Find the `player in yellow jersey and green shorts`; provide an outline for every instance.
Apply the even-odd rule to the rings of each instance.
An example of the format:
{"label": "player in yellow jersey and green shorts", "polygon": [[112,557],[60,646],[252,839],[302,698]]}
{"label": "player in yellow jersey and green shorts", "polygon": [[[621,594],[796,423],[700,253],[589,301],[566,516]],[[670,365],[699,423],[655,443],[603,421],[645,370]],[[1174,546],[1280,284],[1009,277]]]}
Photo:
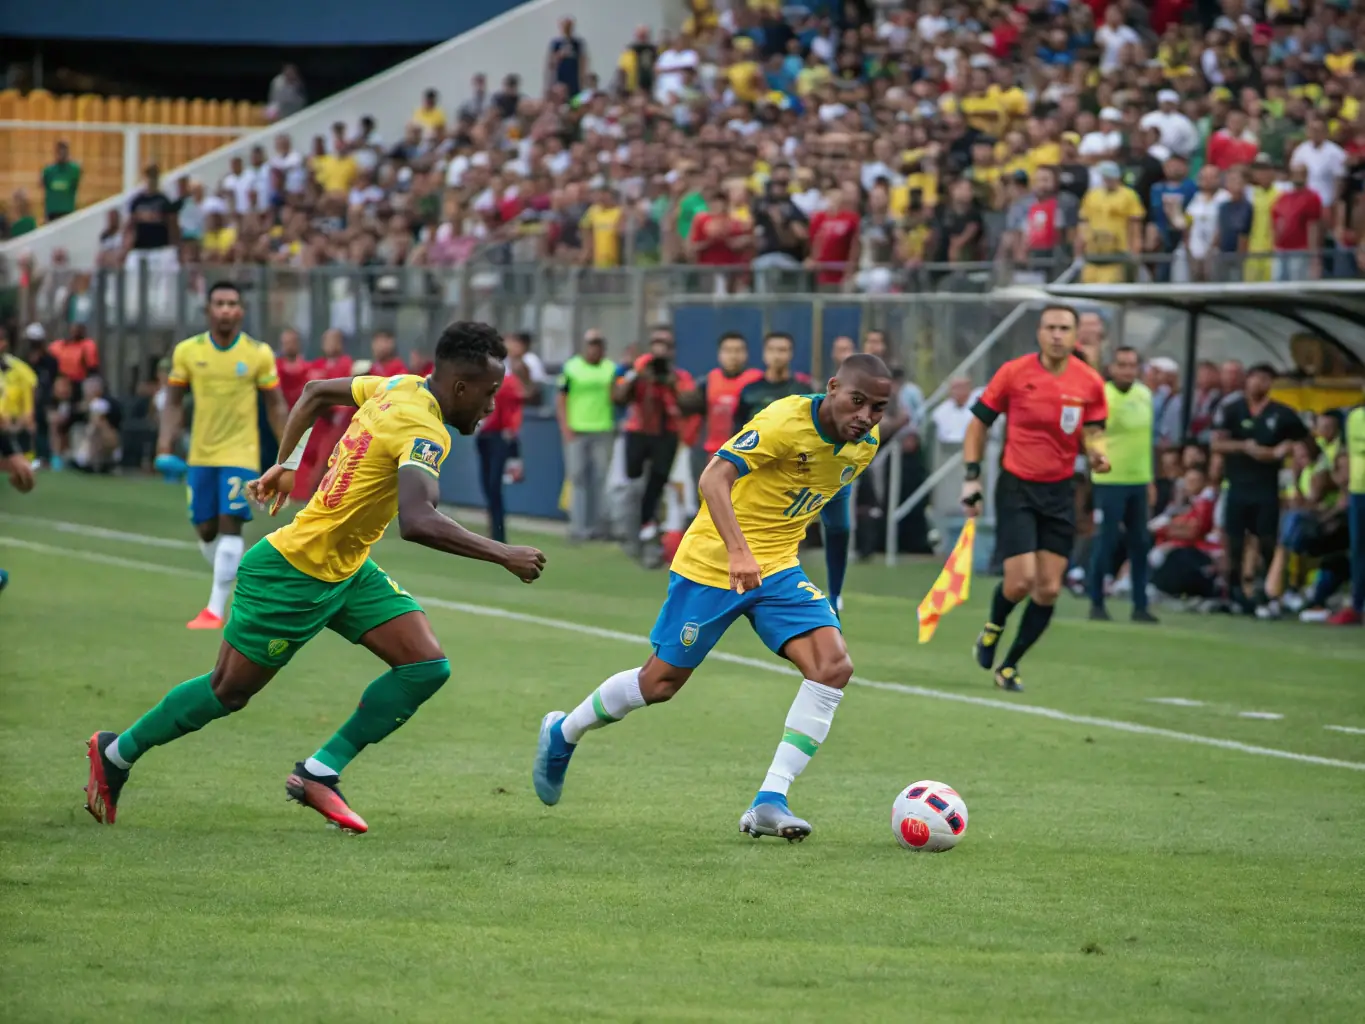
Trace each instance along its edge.
{"label": "player in yellow jersey and green shorts", "polygon": [[354,406],[358,410],[331,456],[325,479],[294,520],[258,542],[241,561],[234,602],[214,669],[178,685],[124,733],[96,732],[90,739],[87,808],[100,823],[113,824],[130,767],[147,750],[170,742],[243,708],[303,646],[325,628],[366,647],[391,667],[366,688],[357,710],[313,756],[297,763],[286,781],[287,794],[349,832],[365,832],[369,826],[347,806],[338,788],[340,773],[362,749],[385,738],[407,720],[449,678],[450,666],[419,604],[371,560],[370,550],[397,516],[403,539],[445,552],[499,564],[527,583],[539,578],[545,559],[538,549],[501,544],[471,533],[437,511],[440,468],[451,446],[446,424],[469,436],[492,409],[494,396],[503,380],[506,349],[494,327],[461,321],[448,327],[437,342],[432,376],[359,377],[310,382],[285,423],[280,451],[294,453],[249,485],[252,498],[276,513],[293,487],[295,470],[316,417],[332,406]]}
{"label": "player in yellow jersey and green shorts", "polygon": [[543,718],[532,774],[538,797],[548,806],[558,803],[570,757],[586,732],[616,722],[635,709],[671,699],[733,623],[744,615],[767,647],[792,663],[804,678],[786,719],[785,730],[763,783],[740,821],[741,833],[800,841],[811,833],[810,823],[792,814],[787,805],[788,789],[825,739],[853,667],[834,610],[825,595],[806,578],[797,555],[810,521],[819,513],[827,526],[847,531],[850,486],[872,461],[879,445],[877,427],[891,398],[892,382],[888,369],[876,355],[860,354],[846,358],[822,395],[790,396],[765,407],[716,453],[699,481],[704,505],[683,538],[672,563],[668,593],[650,637],[654,652],[643,666],[612,675],[569,714],[553,710]]}
{"label": "player in yellow jersey and green shorts", "polygon": [[165,470],[183,426],[183,401],[187,391],[193,395],[193,416],[187,472],[188,510],[202,553],[214,572],[208,605],[186,625],[191,629],[222,629],[229,596],[244,552],[243,524],[252,518],[246,485],[260,475],[261,460],[257,392],[265,392],[270,423],[279,438],[288,410],[279,386],[272,349],[241,331],[243,309],[239,289],[231,283],[216,283],[208,291],[209,330],[177,344],[173,353],[165,409],[162,415],[157,448],[157,468]]}

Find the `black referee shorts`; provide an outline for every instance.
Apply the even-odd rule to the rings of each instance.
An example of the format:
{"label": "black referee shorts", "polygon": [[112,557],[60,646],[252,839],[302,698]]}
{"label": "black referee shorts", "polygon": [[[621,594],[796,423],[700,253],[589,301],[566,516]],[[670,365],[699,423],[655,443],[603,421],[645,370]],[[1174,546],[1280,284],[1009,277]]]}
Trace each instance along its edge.
{"label": "black referee shorts", "polygon": [[1072,553],[1076,530],[1075,515],[1075,477],[1053,482],[1028,481],[1002,469],[996,492],[996,555],[1001,560],[1029,553],[1048,552],[1069,558]]}
{"label": "black referee shorts", "polygon": [[1226,493],[1224,511],[1224,532],[1229,541],[1240,550],[1248,533],[1257,537],[1261,549],[1260,556],[1268,562],[1279,538],[1280,496],[1274,491],[1249,491],[1232,484]]}

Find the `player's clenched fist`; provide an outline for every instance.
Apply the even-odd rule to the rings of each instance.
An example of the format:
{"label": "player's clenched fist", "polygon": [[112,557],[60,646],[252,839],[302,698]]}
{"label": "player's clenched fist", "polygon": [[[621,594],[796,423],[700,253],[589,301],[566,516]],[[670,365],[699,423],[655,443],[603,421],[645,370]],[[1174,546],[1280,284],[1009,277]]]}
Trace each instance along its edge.
{"label": "player's clenched fist", "polygon": [[246,486],[249,497],[260,507],[274,517],[284,505],[293,489],[295,480],[295,472],[277,464],[271,467],[258,479],[249,482]]}
{"label": "player's clenched fist", "polygon": [[762,581],[761,568],[753,554],[747,550],[741,553],[731,555],[729,561],[730,588],[740,594],[756,589],[760,586]]}
{"label": "player's clenched fist", "polygon": [[13,487],[22,493],[27,493],[33,489],[35,480],[30,463],[21,455],[16,455],[9,458],[8,463],[1,459],[0,464],[7,468],[10,481]]}
{"label": "player's clenched fist", "polygon": [[525,546],[508,546],[505,553],[503,563],[506,569],[526,583],[531,583],[540,577],[547,558],[540,550]]}

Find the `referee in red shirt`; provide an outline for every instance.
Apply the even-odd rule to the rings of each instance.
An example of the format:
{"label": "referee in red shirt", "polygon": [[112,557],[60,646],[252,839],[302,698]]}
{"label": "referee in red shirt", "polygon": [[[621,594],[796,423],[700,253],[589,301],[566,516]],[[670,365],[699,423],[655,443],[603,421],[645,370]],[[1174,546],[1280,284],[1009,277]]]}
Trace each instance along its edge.
{"label": "referee in red shirt", "polygon": [[1085,452],[1094,471],[1106,472],[1109,466],[1103,451],[1103,432],[1107,409],[1103,378],[1077,353],[1077,311],[1066,305],[1050,305],[1041,312],[1038,330],[1039,353],[1017,358],[1001,366],[976,404],[962,445],[966,474],[961,501],[969,517],[979,513],[982,502],[980,475],[988,428],[1001,415],[1008,417],[1001,473],[996,493],[997,551],[1003,562],[1004,578],[994,592],[990,616],[975,644],[976,661],[987,670],[993,669],[999,640],[1014,605],[1029,597],[1016,638],[994,676],[997,687],[1016,692],[1024,689],[1016,666],[1042,635],[1051,619],[1072,550],[1076,525],[1074,472],[1077,456]]}

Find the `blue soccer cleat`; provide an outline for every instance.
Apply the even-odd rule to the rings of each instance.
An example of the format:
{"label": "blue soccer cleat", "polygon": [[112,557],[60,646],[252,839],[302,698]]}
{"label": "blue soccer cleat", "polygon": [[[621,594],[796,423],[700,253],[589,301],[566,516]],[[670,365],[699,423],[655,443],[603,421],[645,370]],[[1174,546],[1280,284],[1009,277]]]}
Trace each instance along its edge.
{"label": "blue soccer cleat", "polygon": [[541,725],[536,756],[533,768],[533,782],[536,793],[544,804],[552,806],[560,801],[566,770],[576,745],[568,743],[563,736],[562,723],[566,716],[564,712],[552,711],[545,716]]}
{"label": "blue soccer cleat", "polygon": [[156,456],[153,464],[154,470],[162,475],[164,480],[169,483],[182,482],[187,472],[187,465],[184,460],[174,455],[164,453]]}

